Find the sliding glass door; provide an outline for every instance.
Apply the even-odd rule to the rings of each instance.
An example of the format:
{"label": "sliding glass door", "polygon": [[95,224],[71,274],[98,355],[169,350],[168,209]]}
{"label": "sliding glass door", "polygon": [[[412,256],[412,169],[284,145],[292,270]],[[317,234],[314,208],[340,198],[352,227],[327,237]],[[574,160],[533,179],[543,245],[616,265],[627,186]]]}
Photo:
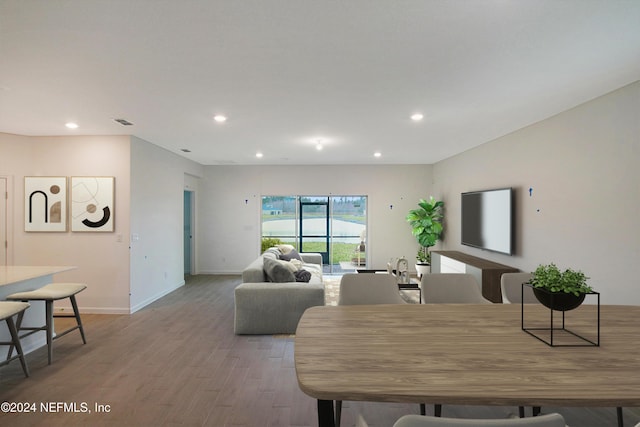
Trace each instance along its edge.
{"label": "sliding glass door", "polygon": [[299,246],[302,252],[312,252],[321,253],[323,260],[323,264],[330,264],[329,259],[329,243],[330,239],[329,226],[329,197],[300,197],[299,234]]}
{"label": "sliding glass door", "polygon": [[366,232],[367,216],[367,196],[262,196],[262,233],[263,251],[268,246],[280,243],[292,244],[300,252],[314,252],[322,254],[325,273],[337,273],[355,270],[356,267],[366,267],[368,248]]}
{"label": "sliding glass door", "polygon": [[331,252],[334,265],[342,270],[351,270],[357,267],[366,267],[367,263],[367,238],[366,234],[367,214],[367,196],[335,196],[331,198]]}

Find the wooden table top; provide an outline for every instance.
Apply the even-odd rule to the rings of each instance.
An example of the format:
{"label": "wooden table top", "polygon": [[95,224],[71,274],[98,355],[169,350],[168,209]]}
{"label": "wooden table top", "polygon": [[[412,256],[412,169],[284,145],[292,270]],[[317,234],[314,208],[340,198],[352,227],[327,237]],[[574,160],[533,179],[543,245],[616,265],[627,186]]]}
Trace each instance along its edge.
{"label": "wooden table top", "polygon": [[[298,325],[295,341],[295,365],[300,389],[310,396],[322,400],[337,400],[484,405],[640,407],[640,306],[601,306],[601,331],[599,347],[551,347],[521,330],[521,305],[515,304],[471,305],[467,304],[399,305],[312,307],[305,312]],[[584,304],[579,308],[567,314],[567,328],[586,334],[596,327],[596,306]],[[532,312],[535,319],[548,326],[549,311],[535,303],[526,307],[527,320]]]}

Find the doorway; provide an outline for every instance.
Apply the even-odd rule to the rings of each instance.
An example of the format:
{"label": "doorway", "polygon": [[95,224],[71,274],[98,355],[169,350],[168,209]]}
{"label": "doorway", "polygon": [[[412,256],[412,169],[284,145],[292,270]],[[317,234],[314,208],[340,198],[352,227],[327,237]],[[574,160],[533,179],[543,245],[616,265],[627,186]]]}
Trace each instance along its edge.
{"label": "doorway", "polygon": [[193,247],[194,243],[193,234],[193,211],[194,199],[192,191],[184,191],[184,210],[183,221],[184,225],[183,229],[184,257],[184,275],[188,275],[192,274],[193,268]]}

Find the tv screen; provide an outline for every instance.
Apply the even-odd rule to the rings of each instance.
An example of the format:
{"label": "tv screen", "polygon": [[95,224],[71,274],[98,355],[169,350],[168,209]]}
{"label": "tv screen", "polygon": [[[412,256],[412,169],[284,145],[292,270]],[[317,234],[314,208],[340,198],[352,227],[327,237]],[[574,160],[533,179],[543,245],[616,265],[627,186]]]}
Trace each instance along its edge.
{"label": "tv screen", "polygon": [[511,255],[513,254],[513,231],[512,188],[499,189],[461,193],[461,243],[465,245]]}

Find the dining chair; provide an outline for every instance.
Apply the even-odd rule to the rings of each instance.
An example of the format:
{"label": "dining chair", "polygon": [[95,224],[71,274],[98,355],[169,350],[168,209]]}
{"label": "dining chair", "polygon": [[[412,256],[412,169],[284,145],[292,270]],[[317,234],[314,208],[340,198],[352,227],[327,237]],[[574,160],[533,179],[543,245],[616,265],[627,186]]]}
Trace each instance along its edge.
{"label": "dining chair", "polygon": [[406,415],[397,420],[393,427],[468,427],[472,426],[477,427],[565,427],[565,419],[559,414],[553,413],[535,417],[521,418],[489,419],[460,419],[413,415]]}
{"label": "dining chair", "polygon": [[458,303],[481,304],[491,304],[491,301],[483,297],[478,283],[474,276],[470,274],[458,273],[434,273],[422,275],[421,284],[424,304],[441,303]]}
{"label": "dining chair", "polygon": [[384,304],[402,304],[406,303],[400,295],[398,285],[394,276],[385,273],[377,274],[367,274],[352,273],[341,276],[338,305],[361,305]]}
{"label": "dining chair", "polygon": [[[421,279],[421,285],[424,304],[443,303],[459,303],[482,304],[491,304],[491,301],[483,297],[478,283],[472,274],[448,273],[432,273],[423,275]],[[440,418],[442,411],[442,404],[434,404],[434,415]],[[421,415],[425,414],[424,405],[421,405]]]}
{"label": "dining chair", "polygon": [[[365,305],[388,304],[407,304],[400,295],[398,285],[395,277],[390,274],[384,273],[363,274],[355,273],[349,273],[342,276],[340,283],[338,305]],[[340,427],[342,405],[342,401],[336,401],[335,416],[335,420],[336,426]]]}
{"label": "dining chair", "polygon": [[[532,277],[532,273],[524,272],[518,272],[514,273],[503,273],[501,277],[501,285],[502,303],[507,304],[534,303],[538,302],[531,287],[526,286],[522,288],[522,284],[529,281]],[[519,406],[519,414],[522,419],[524,417],[525,410],[523,406]],[[532,407],[534,415],[540,411],[540,407]]]}
{"label": "dining chair", "polygon": [[501,282],[502,303],[536,303],[538,302],[531,287],[527,286],[522,287],[522,284],[529,281],[532,277],[532,273],[524,272],[519,272],[515,273],[503,273],[501,277]]}

